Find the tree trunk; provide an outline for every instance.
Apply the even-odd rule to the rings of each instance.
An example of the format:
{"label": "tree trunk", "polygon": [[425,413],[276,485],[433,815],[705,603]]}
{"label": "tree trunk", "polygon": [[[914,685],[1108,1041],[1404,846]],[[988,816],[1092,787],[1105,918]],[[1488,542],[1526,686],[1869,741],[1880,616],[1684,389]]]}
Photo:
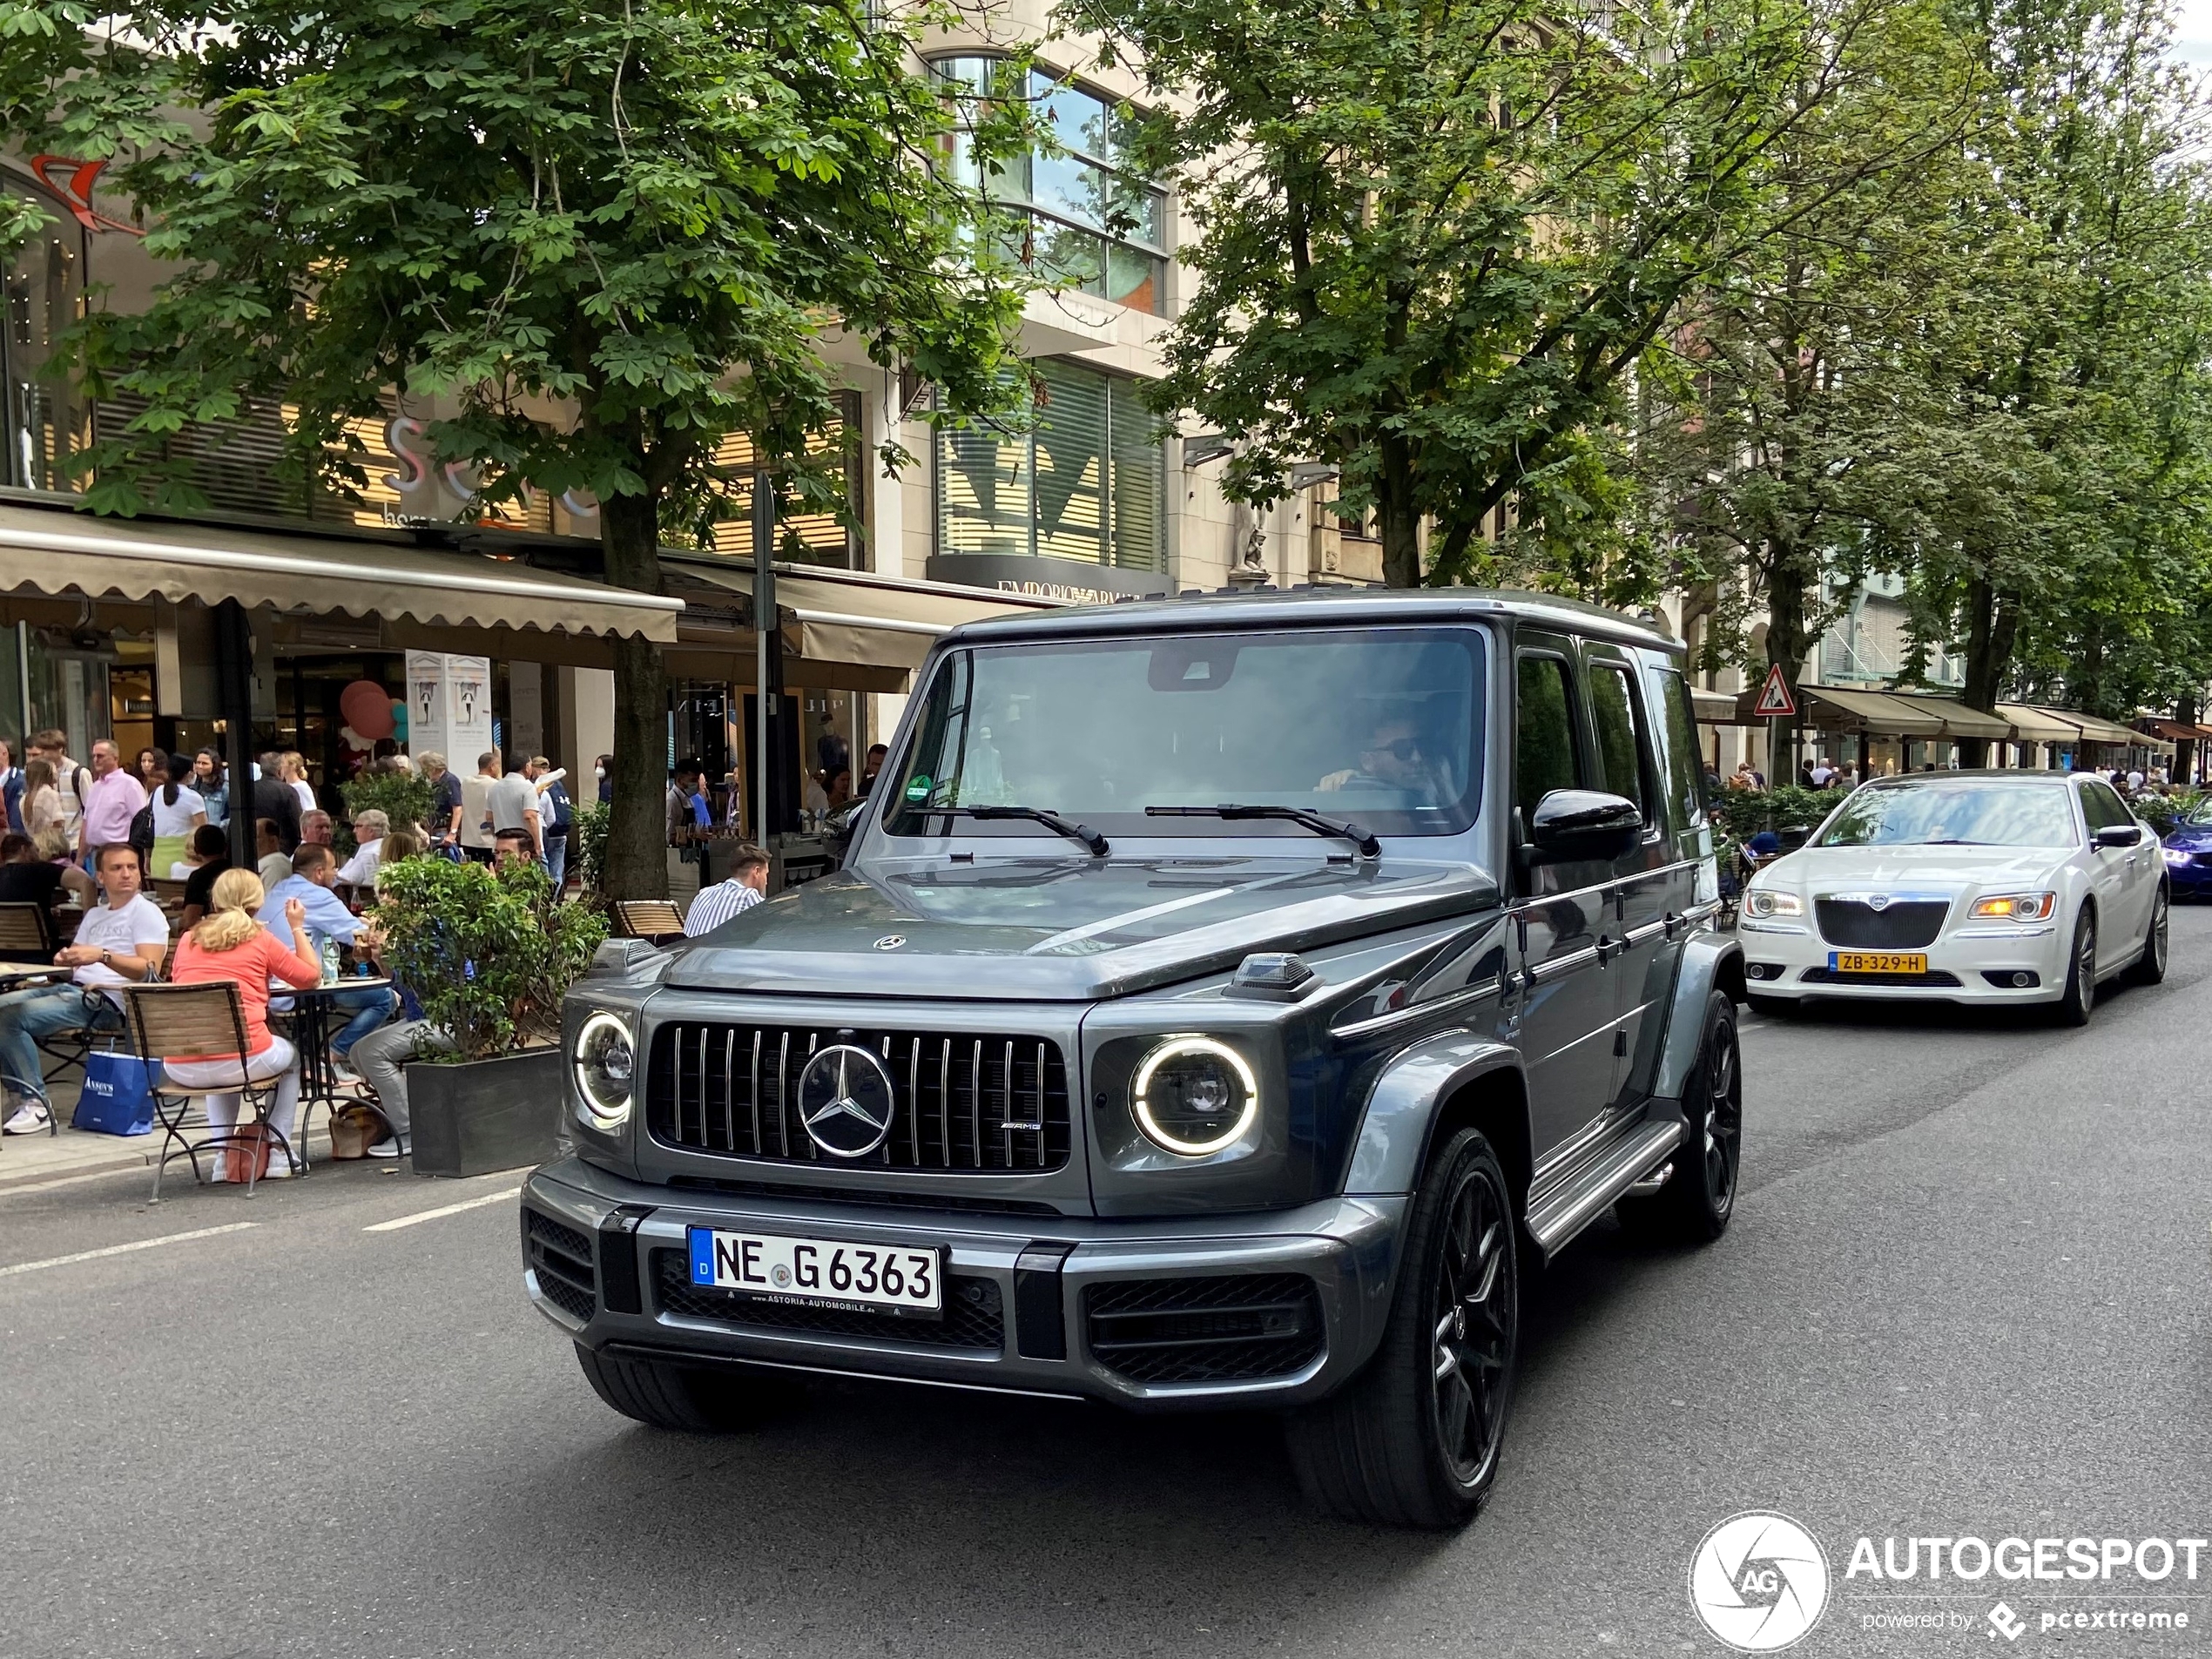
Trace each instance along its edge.
{"label": "tree trunk", "polygon": [[[638,636],[624,634],[613,640],[615,699],[611,803],[603,867],[603,889],[609,899],[656,899],[667,897],[666,835],[666,678],[659,646]],[[617,586],[657,594],[662,586],[658,555],[658,494],[614,496],[601,502],[603,550],[607,577]]]}
{"label": "tree trunk", "polygon": [[1419,538],[1420,519],[1413,502],[1413,470],[1409,446],[1401,439],[1386,435],[1381,441],[1381,472],[1377,489],[1377,509],[1382,548],[1384,581],[1387,587],[1412,589],[1422,585]]}
{"label": "tree trunk", "polygon": [[1812,560],[1794,542],[1771,538],[1768,541],[1768,627],[1766,646],[1770,668],[1779,666],[1797,711],[1770,738],[1769,782],[1775,786],[1798,782],[1793,772],[1784,771],[1797,746],[1797,732],[1803,719],[1803,705],[1797,691],[1803,663],[1811,644],[1807,632],[1805,595],[1817,572]]}
{"label": "tree trunk", "polygon": [[[1986,713],[1993,713],[2011,658],[2018,623],[2018,607],[2008,596],[2000,594],[1986,579],[1978,578],[1969,584],[1967,597],[1968,625],[1966,681],[1962,698],[1966,705]],[[1983,765],[1986,758],[1985,740],[1972,737],[1959,740],[1961,764],[1974,768]]]}

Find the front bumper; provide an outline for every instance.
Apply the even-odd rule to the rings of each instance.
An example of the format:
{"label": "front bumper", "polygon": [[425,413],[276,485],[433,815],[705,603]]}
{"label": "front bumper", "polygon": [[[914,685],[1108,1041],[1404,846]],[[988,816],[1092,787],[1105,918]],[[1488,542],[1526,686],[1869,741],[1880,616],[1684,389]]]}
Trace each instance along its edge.
{"label": "front bumper", "polygon": [[[584,1346],[942,1385],[1099,1399],[1145,1409],[1298,1404],[1328,1394],[1356,1372],[1375,1349],[1387,1316],[1393,1267],[1408,1199],[1342,1197],[1280,1212],[1134,1221],[958,1212],[741,1196],[634,1184],[571,1158],[536,1170],[523,1194],[526,1291],[543,1313]],[[686,1293],[663,1254],[682,1255],[692,1224],[947,1250],[948,1321],[926,1333],[884,1319],[814,1318],[809,1329],[756,1324],[759,1306]],[[1143,1377],[1142,1343],[1101,1358],[1101,1326],[1093,1311],[1151,1295],[1136,1285],[1197,1281],[1217,1308],[1239,1299],[1227,1285],[1298,1285],[1299,1318],[1316,1320],[1318,1344],[1250,1345],[1291,1363],[1266,1374],[1218,1377]],[[569,1264],[588,1240],[592,1281],[587,1290],[571,1266],[541,1271],[532,1257],[532,1212],[570,1233],[565,1239],[536,1223]]]}
{"label": "front bumper", "polygon": [[[1828,978],[1830,953],[1839,948],[1821,938],[1811,921],[1743,918],[1738,921],[1738,937],[1745,953],[1747,988],[1753,995],[1797,999],[1814,997],[1865,1000],[1908,999],[1983,1004],[2037,1003],[2055,1001],[2064,993],[2067,939],[2056,921],[2028,925],[1977,923],[1949,927],[1926,948],[1928,974],[1924,980],[1898,977]],[[2033,975],[2033,982],[2022,988],[2008,981],[2020,973]]]}
{"label": "front bumper", "polygon": [[2212,894],[2212,863],[2200,862],[2195,854],[2179,862],[2170,856],[2166,857],[2164,867],[2172,893],[2177,896],[2196,897]]}

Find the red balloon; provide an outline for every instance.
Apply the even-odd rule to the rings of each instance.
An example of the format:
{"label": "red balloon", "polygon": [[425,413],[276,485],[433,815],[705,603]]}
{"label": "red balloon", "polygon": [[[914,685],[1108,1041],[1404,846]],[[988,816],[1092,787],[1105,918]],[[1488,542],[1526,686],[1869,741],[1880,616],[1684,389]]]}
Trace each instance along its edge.
{"label": "red balloon", "polygon": [[379,682],[362,678],[348,684],[340,694],[340,707],[346,724],[360,735],[373,740],[392,736],[396,728],[389,691]]}

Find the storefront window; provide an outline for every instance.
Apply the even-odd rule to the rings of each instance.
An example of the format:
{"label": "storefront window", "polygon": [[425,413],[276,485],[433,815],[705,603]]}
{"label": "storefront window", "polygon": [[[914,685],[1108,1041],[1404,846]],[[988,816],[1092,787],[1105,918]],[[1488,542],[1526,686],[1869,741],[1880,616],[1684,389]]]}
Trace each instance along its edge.
{"label": "storefront window", "polygon": [[[0,477],[16,487],[61,490],[78,488],[62,464],[85,442],[82,404],[70,386],[50,381],[42,376],[60,334],[78,319],[84,291],[84,234],[67,217],[54,212],[53,219],[6,264],[4,271],[4,320],[0,322],[0,365],[4,365],[6,461],[0,464]],[[10,184],[14,194],[35,193]]]}
{"label": "storefront window", "polygon": [[[952,175],[1002,207],[1007,253],[1029,265],[1049,281],[1157,315],[1164,313],[1167,235],[1165,192],[1129,167],[1135,117],[1123,115],[1115,101],[1082,88],[1061,84],[1048,72],[1032,71],[1027,91],[1052,145],[984,170],[962,137],[955,136],[951,159]],[[934,71],[961,100],[991,96],[1001,61],[984,56],[938,59]]]}
{"label": "storefront window", "polygon": [[1067,363],[1039,363],[1039,401],[1033,430],[1017,431],[981,421],[940,435],[937,472],[938,554],[1020,554],[1145,570],[1160,569],[1165,462],[1154,418],[1143,408],[1136,384]]}

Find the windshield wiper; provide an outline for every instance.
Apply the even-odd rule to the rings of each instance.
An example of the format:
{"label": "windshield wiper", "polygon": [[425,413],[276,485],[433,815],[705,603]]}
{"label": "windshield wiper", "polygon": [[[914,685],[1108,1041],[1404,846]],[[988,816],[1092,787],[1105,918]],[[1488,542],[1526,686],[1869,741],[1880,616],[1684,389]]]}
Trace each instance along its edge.
{"label": "windshield wiper", "polygon": [[1213,817],[1226,820],[1269,819],[1293,822],[1316,833],[1351,841],[1364,858],[1378,858],[1381,849],[1379,840],[1355,823],[1334,819],[1300,808],[1290,806],[1223,804],[1215,806],[1148,806],[1145,811],[1147,817]]}
{"label": "windshield wiper", "polygon": [[1015,805],[964,806],[927,806],[921,809],[923,813],[968,817],[979,819],[1023,819],[1033,821],[1085,846],[1094,856],[1105,857],[1109,851],[1109,843],[1102,834],[1084,825],[1072,823],[1049,810]]}

